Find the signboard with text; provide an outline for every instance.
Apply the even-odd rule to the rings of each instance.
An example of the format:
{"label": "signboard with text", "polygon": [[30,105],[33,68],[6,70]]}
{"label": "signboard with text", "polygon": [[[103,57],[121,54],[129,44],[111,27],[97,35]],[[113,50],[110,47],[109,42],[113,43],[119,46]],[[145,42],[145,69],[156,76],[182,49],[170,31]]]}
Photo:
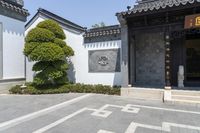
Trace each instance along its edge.
{"label": "signboard with text", "polygon": [[187,29],[189,29],[200,28],[200,14],[196,14],[194,15],[190,15],[185,17],[185,24],[184,28]]}

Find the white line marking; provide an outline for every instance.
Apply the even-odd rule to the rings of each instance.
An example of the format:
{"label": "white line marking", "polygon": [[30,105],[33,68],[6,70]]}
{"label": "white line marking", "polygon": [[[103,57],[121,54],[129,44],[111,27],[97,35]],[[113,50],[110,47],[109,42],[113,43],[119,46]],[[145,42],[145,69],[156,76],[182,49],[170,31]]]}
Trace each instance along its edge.
{"label": "white line marking", "polygon": [[[47,131],[53,128],[66,121],[73,117],[74,117],[79,114],[85,111],[93,111],[93,113],[91,115],[99,117],[101,117],[105,118],[109,116],[112,112],[111,111],[107,111],[105,110],[109,107],[122,108],[122,109],[126,108],[129,108],[129,106],[123,106],[113,105],[107,104],[105,105],[99,109],[85,108],[79,110],[73,113],[58,120],[53,123],[50,124],[44,127],[33,132],[34,133],[42,133]],[[127,113],[135,113],[135,110],[134,112],[130,111],[130,112]],[[136,110],[138,110],[137,114],[139,111],[139,109]]]}
{"label": "white line marking", "polygon": [[112,114],[112,112],[110,111],[106,111],[106,108],[111,107],[113,107],[120,108],[124,106],[111,105],[107,104],[102,107],[98,109],[90,115],[94,116],[107,118],[108,116]]}
{"label": "white line marking", "polygon": [[129,106],[132,106],[140,108],[144,108],[158,110],[170,111],[174,112],[187,113],[200,115],[200,112],[190,111],[182,110],[167,108],[163,108],[157,107],[147,106],[139,105],[129,104]]}
{"label": "white line marking", "polygon": [[121,110],[122,112],[133,113],[139,113],[140,109],[138,108],[133,107],[133,106],[129,104],[127,105]]}
{"label": "white line marking", "polygon": [[55,105],[39,111],[31,113],[27,115],[20,117],[17,118],[12,120],[1,123],[0,124],[0,131],[2,131],[15,126],[19,124],[33,119],[46,114],[62,108],[66,106],[79,101],[90,96],[91,96],[91,94],[87,94],[82,96],[81,96],[70,100],[59,104]]}
{"label": "white line marking", "polygon": [[112,112],[110,111],[100,110],[98,110],[96,111],[90,115],[94,116],[106,118],[112,114]]}
{"label": "white line marking", "polygon": [[[141,107],[142,108],[146,108],[150,109],[159,110],[171,111],[185,113],[200,114],[200,112],[187,111],[181,110],[171,109],[155,107],[147,106],[137,105],[127,104],[126,106],[122,106],[116,105],[107,104],[102,107],[98,109],[84,108],[76,112],[61,119],[56,121],[56,122],[50,124],[32,133],[42,133],[60,124],[73,117],[74,117],[79,114],[87,110],[88,111],[93,111],[93,113],[91,115],[99,117],[101,117],[105,118],[109,116],[112,112],[111,111],[107,111],[105,110],[109,107],[119,108],[122,108],[121,112],[134,113],[139,113]],[[133,130],[134,129],[135,131],[137,127],[140,126],[140,127],[142,126],[150,129],[161,130],[162,130],[162,127],[158,127],[149,125],[140,124],[136,123],[132,123],[127,130],[127,132],[125,133],[134,133]],[[163,127],[166,127],[167,125],[168,124],[164,123]],[[174,126],[175,124],[171,125]],[[179,127],[181,127],[180,124]],[[135,108],[136,107],[138,108]]]}
{"label": "white line marking", "polygon": [[121,108],[123,109],[120,111],[130,113],[136,113],[134,114],[139,113],[140,109],[138,108],[133,107],[129,105],[123,106],[115,105],[107,104],[105,105],[90,115],[101,117],[107,118],[108,116],[112,114],[112,112],[110,111],[106,111],[106,110],[108,107]]}
{"label": "white line marking", "polygon": [[114,132],[103,130],[99,130],[98,133],[114,133]]}
{"label": "white line marking", "polygon": [[132,122],[128,128],[125,133],[135,133],[136,129],[139,127],[150,129],[155,130],[167,132],[171,132],[171,127],[175,127],[187,129],[193,130],[200,131],[200,127],[193,126],[180,124],[172,123],[164,122],[162,123],[162,127],[149,125],[145,124],[136,123]]}
{"label": "white line marking", "polygon": [[58,125],[71,118],[87,110],[88,110],[88,108],[84,108],[82,109],[77,111],[61,119],[57,121],[42,128],[38,130],[33,132],[34,133],[42,133]]}
{"label": "white line marking", "polygon": [[135,133],[135,132],[138,127],[141,127],[149,129],[157,130],[162,131],[162,128],[160,127],[148,125],[136,123],[132,122],[128,128],[125,133]]}
{"label": "white line marking", "polygon": [[195,130],[200,131],[200,127],[188,125],[180,124],[173,123],[163,122],[162,127],[163,131],[170,132],[171,132],[171,127],[175,127],[187,129]]}

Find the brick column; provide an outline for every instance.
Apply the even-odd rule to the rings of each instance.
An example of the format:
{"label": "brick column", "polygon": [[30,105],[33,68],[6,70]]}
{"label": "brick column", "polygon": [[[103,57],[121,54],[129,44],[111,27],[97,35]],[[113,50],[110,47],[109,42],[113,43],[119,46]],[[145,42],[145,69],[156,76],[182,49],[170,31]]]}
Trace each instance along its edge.
{"label": "brick column", "polygon": [[128,28],[126,20],[125,20],[121,14],[117,14],[118,19],[121,25],[121,65],[122,81],[122,87],[128,87],[129,83],[128,63],[128,54],[129,56],[128,51]]}

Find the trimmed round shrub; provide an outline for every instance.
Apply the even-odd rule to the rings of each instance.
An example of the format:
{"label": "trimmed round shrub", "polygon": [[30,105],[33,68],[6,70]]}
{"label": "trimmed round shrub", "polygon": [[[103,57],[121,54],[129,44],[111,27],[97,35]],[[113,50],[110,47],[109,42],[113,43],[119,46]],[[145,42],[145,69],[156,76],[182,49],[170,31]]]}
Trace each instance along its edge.
{"label": "trimmed round shrub", "polygon": [[58,45],[63,48],[63,50],[66,56],[73,56],[74,54],[74,53],[73,49],[66,44],[66,42],[60,39],[56,38],[54,41],[54,43]]}
{"label": "trimmed round shrub", "polygon": [[68,82],[67,81],[67,78],[65,78],[66,74],[65,72],[57,70],[50,66],[47,67],[47,68],[37,74],[34,79],[34,84],[37,85],[52,84],[53,84],[57,83],[58,84],[63,84],[63,81],[62,83],[60,82],[58,83],[57,80],[58,79],[62,78],[66,80],[65,81],[64,83]]}
{"label": "trimmed round shrub", "polygon": [[33,83],[39,86],[44,85],[57,85],[64,84],[68,81],[67,76],[67,71],[69,67],[68,63],[66,59],[66,58],[71,56],[75,54],[72,48],[68,46],[67,45],[65,41],[62,40],[66,38],[64,32],[60,26],[55,21],[49,20],[47,20],[40,23],[33,29],[28,33],[25,40],[26,42],[24,50],[24,54],[31,60],[36,62],[33,67],[32,70],[36,72],[36,77],[35,75]]}
{"label": "trimmed round shrub", "polygon": [[51,84],[51,83],[48,77],[45,76],[47,75],[45,75],[41,72],[39,73],[37,73],[33,80],[33,83],[38,86],[47,84]]}
{"label": "trimmed round shrub", "polygon": [[36,47],[38,48],[36,48],[32,51],[30,55],[30,59],[34,61],[52,61],[59,60],[63,58],[64,58],[64,52],[61,47],[58,46],[53,43],[43,43],[40,45]]}
{"label": "trimmed round shrub", "polygon": [[54,33],[48,30],[40,28],[35,28],[30,31],[29,32],[26,37],[25,40],[27,43],[34,42],[53,42],[55,38],[55,37]]}
{"label": "trimmed round shrub", "polygon": [[63,60],[60,60],[52,62],[52,66],[57,69],[60,70],[64,71],[68,69],[69,67],[69,65]]}
{"label": "trimmed round shrub", "polygon": [[48,77],[51,79],[57,79],[63,76],[64,74],[64,72],[56,69],[52,66],[48,66],[47,68],[42,71],[43,75],[47,75],[45,76]]}
{"label": "trimmed round shrub", "polygon": [[25,43],[24,53],[26,56],[30,55],[32,51],[36,48],[38,47],[36,46],[38,46],[42,43],[35,42],[31,42],[29,43]]}
{"label": "trimmed round shrub", "polygon": [[58,60],[56,61],[51,61],[53,62],[48,61],[44,61],[36,62],[33,66],[32,70],[38,72],[38,71],[42,71],[43,70],[49,66],[53,66],[53,68],[54,68],[61,71],[66,71],[69,67],[69,65],[63,60]]}
{"label": "trimmed round shrub", "polygon": [[55,38],[54,41],[54,43],[58,45],[63,48],[64,47],[67,45],[66,42],[58,38]]}
{"label": "trimmed round shrub", "polygon": [[69,56],[73,56],[74,54],[74,52],[72,48],[66,45],[66,46],[63,47],[64,54]]}
{"label": "trimmed round shrub", "polygon": [[40,62],[36,62],[33,66],[32,70],[36,72],[42,71],[43,70],[49,66],[50,62],[46,61],[38,61]]}
{"label": "trimmed round shrub", "polygon": [[40,22],[37,26],[37,27],[47,29],[55,34],[56,38],[62,39],[62,40],[66,39],[66,37],[63,30],[62,29],[59,25],[59,23],[58,25],[55,21],[51,20],[45,20],[47,21]]}
{"label": "trimmed round shrub", "polygon": [[68,81],[68,79],[64,77],[68,76],[67,75],[67,74],[68,73],[64,72],[62,77],[55,79],[54,80],[57,84],[61,84],[69,82]]}

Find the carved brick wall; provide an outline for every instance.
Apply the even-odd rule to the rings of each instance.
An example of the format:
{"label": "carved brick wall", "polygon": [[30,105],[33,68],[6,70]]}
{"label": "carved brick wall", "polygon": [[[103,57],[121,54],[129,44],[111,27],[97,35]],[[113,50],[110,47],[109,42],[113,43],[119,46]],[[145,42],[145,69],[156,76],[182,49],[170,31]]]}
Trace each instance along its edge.
{"label": "carved brick wall", "polygon": [[120,64],[120,50],[118,49],[107,49],[105,50],[95,50],[89,51],[89,72],[119,72],[121,71]]}

